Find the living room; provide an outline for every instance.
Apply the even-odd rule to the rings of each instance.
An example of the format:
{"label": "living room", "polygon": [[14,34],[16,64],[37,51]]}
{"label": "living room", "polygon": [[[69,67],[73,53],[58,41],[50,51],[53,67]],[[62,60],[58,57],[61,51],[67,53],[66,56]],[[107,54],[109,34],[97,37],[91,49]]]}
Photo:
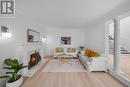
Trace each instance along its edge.
{"label": "living room", "polygon": [[[75,87],[125,87],[130,86],[129,64],[124,64],[125,65],[123,69],[120,69],[120,65],[119,61],[124,58],[119,51],[120,49],[120,37],[119,33],[120,25],[119,21],[120,21],[124,18],[129,17],[130,13],[130,0],[119,0],[115,1],[111,0],[85,0],[55,0],[57,1],[49,0],[37,0],[39,1],[31,0],[21,0],[17,1],[11,0],[15,4],[14,9],[15,9],[13,14],[2,14],[2,10],[1,8],[0,21],[0,67],[0,87],[17,87]],[[12,76],[8,75],[4,76],[8,70],[2,67],[7,67],[6,63],[9,61],[15,62],[18,61],[21,65],[23,62],[23,66],[20,67],[23,70],[17,71],[16,78],[19,73],[23,78],[20,83],[20,79],[14,80],[13,76],[16,77],[12,71]],[[114,30],[113,34],[114,42],[115,47],[112,48],[112,54],[110,54],[109,44],[109,33],[108,24],[113,23]],[[92,52],[92,56],[87,54],[87,51]],[[129,61],[129,52],[128,54],[128,60],[125,60],[125,63]],[[10,78],[15,81],[8,82]],[[128,22],[130,21],[127,21],[127,29],[129,29]],[[125,26],[122,21],[120,26]],[[120,35],[124,35],[130,31],[126,32]],[[108,62],[113,63],[109,66]],[[7,77],[2,79],[1,76]],[[119,73],[123,71],[123,75]],[[13,82],[17,82],[14,86]],[[121,29],[126,28],[126,27],[121,27]],[[87,60],[86,55],[88,55],[88,59]],[[7,3],[6,1],[3,3]],[[9,68],[13,68],[9,66]]]}

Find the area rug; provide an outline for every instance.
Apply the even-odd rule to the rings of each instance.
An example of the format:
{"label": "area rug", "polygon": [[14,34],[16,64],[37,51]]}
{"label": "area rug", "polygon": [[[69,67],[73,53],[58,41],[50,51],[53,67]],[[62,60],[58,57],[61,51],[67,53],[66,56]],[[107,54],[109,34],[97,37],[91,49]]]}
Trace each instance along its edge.
{"label": "area rug", "polygon": [[66,62],[61,64],[59,63],[59,59],[51,59],[49,63],[48,63],[46,67],[43,67],[45,68],[41,71],[44,72],[87,72],[85,68],[83,66],[78,59],[72,59],[72,64],[70,64],[66,63]]}

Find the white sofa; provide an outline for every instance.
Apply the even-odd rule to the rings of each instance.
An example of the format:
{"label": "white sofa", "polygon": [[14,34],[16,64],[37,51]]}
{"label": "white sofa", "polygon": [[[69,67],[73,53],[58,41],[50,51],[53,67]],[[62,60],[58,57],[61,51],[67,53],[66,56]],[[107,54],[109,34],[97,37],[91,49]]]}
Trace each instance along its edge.
{"label": "white sofa", "polygon": [[107,58],[103,55],[100,56],[96,58],[92,57],[90,58],[84,55],[80,54],[79,57],[80,62],[81,62],[86,69],[90,72],[95,71],[103,71],[107,72]]}
{"label": "white sofa", "polygon": [[[76,59],[78,52],[78,50],[75,51],[77,52],[68,52],[67,49],[69,48],[62,48],[63,50],[63,52],[59,52],[61,53],[57,52],[59,53],[55,52],[55,48],[54,51],[54,55],[53,53],[54,57],[55,58],[59,55],[63,54],[72,55],[74,59],[75,57]],[[71,47],[70,46],[70,48],[71,48]]]}

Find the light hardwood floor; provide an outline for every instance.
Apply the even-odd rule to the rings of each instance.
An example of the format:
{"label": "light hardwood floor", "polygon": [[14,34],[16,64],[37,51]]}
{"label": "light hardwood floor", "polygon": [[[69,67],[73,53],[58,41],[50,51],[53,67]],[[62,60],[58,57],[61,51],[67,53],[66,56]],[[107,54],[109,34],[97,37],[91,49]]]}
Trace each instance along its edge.
{"label": "light hardwood floor", "polygon": [[56,72],[48,73],[42,72],[43,68],[47,66],[47,65],[50,60],[50,58],[37,73],[32,77],[27,79],[22,86],[23,87],[128,87],[126,86],[119,81],[115,79],[115,78],[108,74],[103,72],[95,72],[91,73],[87,72]]}

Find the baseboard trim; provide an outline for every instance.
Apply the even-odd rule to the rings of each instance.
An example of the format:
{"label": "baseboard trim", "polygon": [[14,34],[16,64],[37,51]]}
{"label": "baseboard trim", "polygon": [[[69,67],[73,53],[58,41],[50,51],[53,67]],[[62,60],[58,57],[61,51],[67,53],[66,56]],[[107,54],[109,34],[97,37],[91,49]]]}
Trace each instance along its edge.
{"label": "baseboard trim", "polygon": [[116,78],[129,87],[130,87],[130,80],[125,77],[122,75],[120,75],[114,72],[113,70],[109,69],[108,72],[113,76]]}

